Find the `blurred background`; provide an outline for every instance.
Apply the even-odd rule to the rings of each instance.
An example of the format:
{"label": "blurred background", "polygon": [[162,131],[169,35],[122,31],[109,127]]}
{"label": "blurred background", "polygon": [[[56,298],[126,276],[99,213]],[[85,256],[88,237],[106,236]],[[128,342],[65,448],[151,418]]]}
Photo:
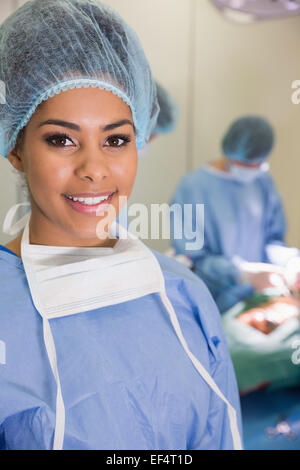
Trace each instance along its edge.
{"label": "blurred background", "polygon": [[[300,247],[299,175],[300,171],[299,146],[300,106],[292,103],[292,82],[300,78],[300,16],[275,19],[247,24],[240,24],[226,19],[210,0],[105,0],[116,9],[137,32],[142,42],[156,79],[167,89],[179,106],[180,114],[176,131],[154,140],[148,155],[140,159],[139,172],[131,202],[160,203],[169,202],[176,186],[185,173],[194,169],[206,162],[220,157],[220,139],[230,123],[243,114],[262,114],[274,126],[277,138],[273,155],[270,161],[272,173],[282,196],[288,220],[288,233],[287,240],[290,245]],[[10,174],[7,160],[0,159],[2,194],[0,205],[1,225],[7,211],[20,197]],[[1,0],[0,22],[26,1],[23,0]],[[150,247],[163,251],[169,247],[169,240],[144,240]],[[7,243],[11,237],[0,233],[0,243]]]}

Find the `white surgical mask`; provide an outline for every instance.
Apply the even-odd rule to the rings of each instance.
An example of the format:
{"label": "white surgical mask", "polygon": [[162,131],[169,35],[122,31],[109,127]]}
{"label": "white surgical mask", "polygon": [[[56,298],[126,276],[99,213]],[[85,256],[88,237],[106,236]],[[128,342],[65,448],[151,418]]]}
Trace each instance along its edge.
{"label": "white surgical mask", "polygon": [[56,318],[75,314],[136,299],[154,293],[159,293],[162,302],[169,315],[171,323],[182,346],[198,372],[215,393],[226,403],[234,446],[235,450],[242,449],[241,439],[239,434],[236,411],[222,393],[210,375],[190,350],[184,338],[174,309],[166,294],[164,278],[159,263],[149,248],[137,238],[116,223],[112,225],[111,231],[119,236],[119,240],[114,248],[99,248],[71,247],[36,245],[30,244],[29,235],[30,212],[13,226],[12,221],[19,207],[29,203],[21,203],[12,207],[7,214],[3,226],[3,232],[11,234],[21,230],[25,226],[21,243],[21,255],[33,302],[43,321],[43,331],[45,345],[51,367],[57,386],[56,409],[56,420],[53,449],[58,450],[63,448],[65,424],[65,408],[61,388],[55,345],[50,326],[49,320]]}
{"label": "white surgical mask", "polygon": [[238,165],[233,164],[229,164],[229,170],[234,179],[242,183],[247,184],[251,183],[267,171],[269,170],[269,165],[266,161],[260,165],[260,166],[256,168],[246,167]]}

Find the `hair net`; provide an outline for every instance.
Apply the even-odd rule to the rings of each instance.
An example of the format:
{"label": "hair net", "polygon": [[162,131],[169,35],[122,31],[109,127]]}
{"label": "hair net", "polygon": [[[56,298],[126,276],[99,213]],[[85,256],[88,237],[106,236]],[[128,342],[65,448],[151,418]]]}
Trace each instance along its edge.
{"label": "hair net", "polygon": [[175,129],[177,117],[177,106],[176,104],[170,95],[164,88],[163,86],[156,82],[157,92],[157,97],[160,110],[157,121],[156,126],[152,133],[155,134],[162,134],[166,133],[171,132]]}
{"label": "hair net", "polygon": [[26,125],[41,102],[67,89],[92,86],[111,91],[130,106],[135,127],[137,147],[141,147],[150,136],[156,122],[159,109],[156,96],[156,88],[150,68],[138,38],[133,30],[110,8],[94,0],[34,0],[26,3],[8,18],[0,27],[0,79],[5,85],[5,103],[0,105],[0,152],[5,158],[14,147],[18,133]]}
{"label": "hair net", "polygon": [[274,133],[269,123],[265,119],[255,116],[247,116],[240,118],[233,123],[225,135],[222,142],[222,147],[224,155],[231,159],[245,162],[249,161],[256,162],[262,161],[269,156],[274,144]]}

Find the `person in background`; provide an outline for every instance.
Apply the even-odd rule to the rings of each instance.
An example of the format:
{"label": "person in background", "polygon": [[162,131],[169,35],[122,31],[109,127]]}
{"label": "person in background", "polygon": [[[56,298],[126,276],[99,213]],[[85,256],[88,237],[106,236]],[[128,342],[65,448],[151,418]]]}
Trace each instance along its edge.
{"label": "person in background", "polygon": [[[175,213],[172,228],[172,245],[177,254],[188,256],[192,262],[194,272],[205,282],[212,294],[221,312],[225,311],[239,301],[264,288],[285,283],[292,277],[288,284],[291,289],[299,280],[299,255],[299,250],[287,246],[285,242],[286,224],[282,202],[270,173],[268,161],[274,145],[274,133],[270,124],[263,117],[250,115],[241,117],[231,124],[222,141],[222,157],[186,175],[179,184],[172,199],[172,204],[178,204],[183,208],[185,204],[204,204],[204,227],[200,224],[196,225],[194,213],[188,218]],[[175,224],[183,222],[192,231],[204,231],[204,246],[194,250],[186,250],[187,240],[185,236],[178,240],[174,235]]]}
{"label": "person in background", "polygon": [[158,116],[156,125],[152,133],[150,140],[154,138],[158,135],[165,134],[169,133],[174,131],[176,127],[178,116],[178,108],[176,103],[170,94],[157,80],[156,82],[156,86],[158,103],[160,108],[160,111]]}
{"label": "person in background", "polygon": [[155,126],[151,133],[150,137],[148,141],[142,149],[140,149],[138,153],[140,157],[144,157],[149,153],[152,141],[158,137],[158,136],[167,134],[173,132],[176,128],[178,116],[178,108],[176,103],[168,91],[156,80],[155,82],[156,86],[157,97],[158,103],[160,109]]}

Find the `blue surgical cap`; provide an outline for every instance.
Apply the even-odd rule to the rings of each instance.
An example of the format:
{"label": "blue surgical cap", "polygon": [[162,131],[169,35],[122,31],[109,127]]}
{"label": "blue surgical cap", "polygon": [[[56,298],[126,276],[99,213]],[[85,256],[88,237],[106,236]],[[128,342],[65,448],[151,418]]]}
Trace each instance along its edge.
{"label": "blue surgical cap", "polygon": [[0,27],[0,83],[5,86],[5,97],[0,104],[0,154],[6,156],[14,148],[19,131],[24,128],[41,102],[65,90],[90,86],[111,91],[118,96],[130,107],[136,131],[136,142],[139,149],[149,138],[156,123],[159,110],[156,93],[156,86],[148,63],[137,35],[112,9],[94,0],[33,0],[26,3],[12,14]]}
{"label": "blue surgical cap", "polygon": [[156,81],[157,93],[158,102],[160,109],[155,129],[153,130],[153,134],[165,134],[171,132],[175,129],[177,118],[178,111],[177,106],[175,102],[171,96],[161,84]]}
{"label": "blue surgical cap", "polygon": [[263,118],[256,116],[246,116],[238,119],[232,124],[222,140],[222,148],[224,155],[230,159],[245,162],[252,162],[254,163],[263,161],[269,156],[274,144],[274,133],[269,123]]}

